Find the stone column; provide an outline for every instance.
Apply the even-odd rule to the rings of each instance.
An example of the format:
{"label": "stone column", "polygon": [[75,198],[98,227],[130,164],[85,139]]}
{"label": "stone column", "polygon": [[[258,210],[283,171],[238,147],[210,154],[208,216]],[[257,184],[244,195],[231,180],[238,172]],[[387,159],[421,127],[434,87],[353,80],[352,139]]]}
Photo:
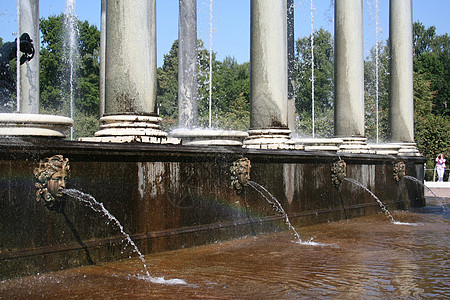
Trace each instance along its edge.
{"label": "stone column", "polygon": [[390,103],[390,140],[393,142],[414,142],[414,126],[413,87],[413,61],[412,16],[412,0],[390,0],[389,24],[390,44],[390,93],[389,97]]}
{"label": "stone column", "polygon": [[39,57],[40,43],[39,28],[39,0],[20,0],[19,3],[20,14],[19,23],[19,36],[23,33],[28,33],[33,41],[35,52],[34,56],[31,60],[24,63],[20,68],[20,98],[19,109],[20,113],[39,114]]}
{"label": "stone column", "polygon": [[416,147],[414,140],[414,111],[413,88],[413,39],[412,16],[412,0],[390,0],[389,22],[390,46],[390,90],[389,99],[390,103],[389,116],[389,136],[390,142],[399,144],[400,148],[398,151],[399,155],[420,155]]}
{"label": "stone column", "polygon": [[99,88],[99,93],[100,113],[100,117],[104,117],[103,116],[105,109],[105,76],[106,44],[106,0],[101,0],[101,16],[100,21],[101,19],[100,32],[100,66],[99,83],[100,81]]}
{"label": "stone column", "polygon": [[105,74],[105,114],[100,120],[100,130],[95,135],[103,138],[102,141],[128,142],[130,141],[159,143],[168,135],[160,130],[160,119],[156,112],[157,65],[156,46],[156,0],[107,0],[106,5],[106,51]]}
{"label": "stone column", "polygon": [[178,34],[179,38],[178,51],[178,119],[180,128],[192,128],[198,126],[198,110],[197,97],[198,93],[197,72],[197,0],[179,0],[179,30]]}
{"label": "stone column", "polygon": [[340,151],[347,152],[366,152],[368,149],[365,142],[364,134],[364,56],[363,33],[363,0],[335,0],[335,115],[334,119],[335,123],[335,136],[343,139],[344,142]]}
{"label": "stone column", "polygon": [[278,148],[274,145],[282,145],[289,139],[290,131],[288,127],[288,112],[287,51],[287,0],[251,0],[251,51],[250,55],[251,71],[250,75],[251,109],[249,137],[245,142],[246,147],[260,147],[257,145],[271,145],[270,147]]}
{"label": "stone column", "polygon": [[295,131],[295,114],[296,110],[295,103],[295,49],[294,26],[295,23],[294,18],[294,0],[287,0],[287,32],[288,70],[288,127],[291,131]]}

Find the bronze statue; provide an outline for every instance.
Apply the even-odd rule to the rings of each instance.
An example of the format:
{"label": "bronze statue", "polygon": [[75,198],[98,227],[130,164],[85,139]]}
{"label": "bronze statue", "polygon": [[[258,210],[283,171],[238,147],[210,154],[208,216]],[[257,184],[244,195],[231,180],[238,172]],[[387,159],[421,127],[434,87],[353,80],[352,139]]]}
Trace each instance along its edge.
{"label": "bronze statue", "polygon": [[[10,67],[10,63],[17,55],[17,38],[14,42],[10,42],[3,44],[0,48],[0,112],[3,112],[5,109],[8,110],[8,105],[10,111],[12,108],[12,96],[15,92],[16,88],[16,82]],[[30,37],[27,33],[23,33],[20,37],[20,52],[24,53],[20,56],[20,63],[21,65],[27,61],[29,61],[34,57],[35,51],[32,41]]]}
{"label": "bronze statue", "polygon": [[63,157],[62,155],[56,155],[40,161],[39,166],[34,170],[34,174],[38,182],[35,185],[38,190],[36,194],[36,201],[41,202],[48,208],[57,210],[62,208],[64,195],[62,191],[65,189],[67,180],[69,175],[70,168],[68,159]]}

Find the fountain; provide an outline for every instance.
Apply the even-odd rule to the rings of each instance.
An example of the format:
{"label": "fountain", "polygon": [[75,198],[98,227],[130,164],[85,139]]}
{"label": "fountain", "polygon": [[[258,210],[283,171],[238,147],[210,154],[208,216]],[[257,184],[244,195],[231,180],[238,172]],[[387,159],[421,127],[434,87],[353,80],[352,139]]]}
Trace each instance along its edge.
{"label": "fountain", "polygon": [[[17,53],[17,60],[21,62],[17,66],[17,100],[16,109],[18,113],[12,113],[10,109],[5,111],[2,107],[0,111],[0,136],[25,136],[42,137],[63,138],[68,130],[72,127],[74,121],[70,118],[52,115],[39,115],[39,42],[33,44],[33,41],[39,41],[39,5],[38,1],[17,1],[18,13],[18,25],[17,36],[21,37],[15,41],[17,46],[8,50],[2,47],[1,70],[2,91],[1,98],[2,105],[11,101],[11,93],[16,84],[9,69],[9,63],[14,57],[14,52]],[[8,82],[7,88],[8,92],[4,93],[4,82]]]}
{"label": "fountain", "polygon": [[[353,178],[369,189],[391,210],[426,205],[422,187],[393,179],[395,164],[401,158],[406,174],[422,180],[424,158],[409,151],[401,152],[403,156],[371,153],[366,144],[358,97],[339,98],[339,111],[336,115],[336,137],[329,143],[332,149],[306,148],[291,139],[288,120],[286,1],[252,0],[252,93],[251,128],[242,146],[233,143],[233,147],[201,143],[183,144],[172,140],[161,129],[156,111],[156,70],[155,1],[139,0],[139,6],[129,1],[108,1],[106,9],[106,37],[107,43],[104,80],[105,87],[103,109],[100,128],[95,137],[76,141],[61,139],[73,121],[63,117],[63,124],[54,122],[60,133],[52,138],[38,133],[53,130],[48,123],[39,122],[40,115],[35,113],[36,123],[43,124],[39,130],[19,121],[26,133],[20,134],[9,127],[0,130],[0,257],[0,279],[9,278],[78,267],[86,264],[86,249],[95,263],[91,270],[100,270],[105,262],[122,260],[133,263],[123,251],[123,236],[102,222],[96,213],[77,201],[64,201],[65,219],[58,214],[58,205],[43,189],[39,194],[45,206],[35,202],[34,173],[41,160],[58,155],[70,159],[70,190],[63,191],[72,195],[73,189],[87,191],[114,215],[142,255],[164,255],[157,252],[219,243],[239,238],[261,234],[286,230],[286,216],[292,228],[377,214],[381,209],[369,193],[351,184],[342,184],[343,177]],[[352,49],[352,53],[340,53],[336,63],[341,64],[336,92],[344,94],[347,84],[353,92],[352,84],[359,84],[358,72],[345,74],[346,66],[364,54]],[[251,161],[252,180],[271,194],[244,187],[249,178],[243,171],[232,173],[229,166],[244,157]],[[362,7],[344,6],[359,2],[336,0],[338,17],[354,17]],[[153,274],[169,274],[174,265],[183,263],[175,258]],[[339,37],[344,41],[349,30],[359,32],[358,26],[341,24]],[[67,218],[77,230],[79,238],[74,238],[73,232],[65,232]],[[272,209],[276,198],[285,213],[281,215]],[[333,170],[334,162],[345,161],[345,169]],[[234,176],[233,186],[244,188],[241,194],[230,187],[230,175]],[[24,114],[13,114],[17,119],[30,117]],[[241,163],[242,168],[250,170],[250,164]],[[263,201],[261,192],[271,201]],[[401,135],[402,128],[395,128],[397,134]],[[135,46],[146,44],[137,51]]]}
{"label": "fountain", "polygon": [[198,105],[197,60],[197,0],[180,1],[179,10],[179,29],[178,78],[178,128],[169,133],[174,138],[179,139],[181,144],[191,146],[242,146],[243,141],[249,135],[245,132],[234,130],[227,130],[213,129],[212,124],[212,77],[213,75],[212,64],[213,48],[212,50],[213,28],[213,0],[210,0],[209,7],[209,18],[210,22],[209,41],[210,42],[209,55],[209,125],[206,129],[198,127]]}

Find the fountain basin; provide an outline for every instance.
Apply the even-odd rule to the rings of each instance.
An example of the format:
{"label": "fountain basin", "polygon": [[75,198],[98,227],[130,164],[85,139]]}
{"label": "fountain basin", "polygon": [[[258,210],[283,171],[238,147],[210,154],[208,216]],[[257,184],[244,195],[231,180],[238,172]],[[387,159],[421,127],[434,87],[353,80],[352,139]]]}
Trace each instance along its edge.
{"label": "fountain basin", "polygon": [[[360,182],[374,193],[390,210],[425,205],[423,188],[412,182],[402,180],[397,183],[393,177],[394,164],[399,158],[395,156],[307,151],[254,149],[216,146],[208,147],[135,143],[115,143],[83,142],[48,139],[1,137],[0,142],[0,218],[0,271],[2,279],[73,267],[87,264],[83,249],[75,240],[63,217],[55,211],[50,211],[40,203],[36,203],[33,171],[40,159],[57,154],[70,158],[70,175],[68,187],[89,193],[105,206],[122,224],[143,254],[151,253],[223,241],[250,235],[287,230],[284,220],[257,192],[248,187],[240,194],[230,187],[230,167],[235,160],[246,156],[251,162],[251,180],[263,186],[278,199],[295,227],[381,213],[380,208],[370,194],[345,180],[337,190],[331,181],[331,165],[342,158],[347,164],[346,176]],[[94,262],[122,259],[135,255],[121,243],[123,239],[117,229],[88,208],[69,197],[66,202],[65,212],[88,249]],[[423,157],[403,157],[407,175],[423,179]]]}

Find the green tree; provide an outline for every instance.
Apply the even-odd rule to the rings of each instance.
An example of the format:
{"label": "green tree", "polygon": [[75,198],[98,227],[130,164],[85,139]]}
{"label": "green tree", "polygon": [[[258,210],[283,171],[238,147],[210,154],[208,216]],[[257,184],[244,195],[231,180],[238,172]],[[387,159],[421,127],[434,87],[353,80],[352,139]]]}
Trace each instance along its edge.
{"label": "green tree", "polygon": [[[364,80],[365,90],[364,94],[365,102],[365,134],[368,139],[372,141],[376,141],[377,123],[376,119],[377,113],[377,100],[378,102],[378,135],[379,141],[383,142],[387,141],[389,126],[388,116],[389,106],[389,46],[379,42],[378,47],[378,72],[377,69],[377,61],[376,57],[377,53],[375,46],[371,49],[370,54],[366,59],[364,63]],[[377,84],[377,73],[378,75],[378,87]],[[378,88],[378,100],[377,97],[377,86]]]}
{"label": "green tree", "polygon": [[[248,130],[250,117],[249,119],[250,103],[249,105],[250,88],[249,63],[240,64],[233,58],[227,57],[221,62],[216,62],[213,66],[212,87],[213,85],[212,96],[212,126],[218,128],[225,129]],[[207,81],[205,86],[203,87],[199,104],[200,109],[199,118],[200,124],[205,127],[209,124],[209,84]]]}
{"label": "green tree", "polygon": [[415,22],[413,26],[414,48],[414,71],[425,76],[425,80],[430,80],[430,89],[435,92],[433,114],[450,116],[450,108],[448,103],[450,96],[450,39],[448,34],[440,35],[435,35],[435,27],[432,26],[427,29],[421,23]]}
{"label": "green tree", "polygon": [[[163,117],[163,126],[166,131],[175,128],[178,123],[178,106],[177,102],[178,96],[178,40],[175,40],[168,54],[164,54],[164,61],[163,66],[158,68],[157,73],[157,101],[159,110],[159,114]],[[198,54],[197,62],[198,64],[198,75],[197,80],[199,88],[199,107],[205,92],[207,81],[209,61],[209,55],[208,51],[204,49],[202,40],[198,40],[198,46],[197,44]],[[213,62],[215,63],[215,57],[213,54]]]}
{"label": "green tree", "polygon": [[[314,33],[314,89],[315,111],[315,131],[318,136],[328,137],[333,135],[333,126],[334,122],[333,118],[334,96],[334,56],[333,39],[330,32],[320,29]],[[297,125],[297,130],[300,135],[310,135],[312,132],[312,85],[311,36],[296,40],[296,47],[297,72],[296,77],[296,109],[298,114]]]}
{"label": "green tree", "polygon": [[164,54],[164,62],[162,66],[157,69],[157,99],[159,114],[163,120],[163,129],[168,130],[173,129],[176,125],[178,121],[177,105],[178,89],[178,40],[175,40],[168,54]]}
{"label": "green tree", "polygon": [[433,42],[435,35],[436,27],[432,26],[427,29],[425,27],[422,23],[418,22],[413,22],[413,37],[414,53],[414,57],[418,57],[422,54],[426,52],[430,52],[432,47]]}
{"label": "green tree", "polygon": [[[212,67],[213,71],[212,82],[212,115],[213,127],[227,129],[235,129],[246,130],[249,126],[249,63],[240,64],[233,58],[226,57],[222,63],[215,59],[215,53],[212,54]],[[159,109],[159,113],[163,118],[164,129],[169,130],[175,127],[177,123],[178,63],[178,40],[173,43],[170,52],[164,56],[164,62],[162,67],[158,68],[158,88],[157,93]],[[209,124],[209,51],[203,48],[203,43],[200,39],[198,42],[198,89],[199,125],[206,128]]]}
{"label": "green tree", "polygon": [[[82,22],[77,20],[77,26],[79,35],[78,46],[79,58],[78,62],[75,66],[75,79],[72,83],[74,92],[74,120],[83,120],[83,122],[75,122],[74,128],[75,138],[82,136],[92,136],[98,127],[99,109],[99,55],[100,33],[96,26],[91,25],[86,21]],[[69,67],[68,63],[64,59],[64,52],[67,51],[67,44],[64,40],[63,34],[64,30],[64,14],[56,16],[51,16],[40,20],[41,39],[40,62],[40,104],[42,112],[69,116],[69,82],[66,74]]]}
{"label": "green tree", "polygon": [[[435,163],[434,158],[441,152],[445,154],[445,156],[450,156],[450,117],[441,115],[433,115],[433,100],[436,94],[431,89],[431,80],[427,79],[425,75],[415,72],[414,75],[414,104],[415,122],[415,137],[418,149],[428,160],[427,164],[429,168],[433,167]],[[432,178],[426,178],[429,180]]]}

